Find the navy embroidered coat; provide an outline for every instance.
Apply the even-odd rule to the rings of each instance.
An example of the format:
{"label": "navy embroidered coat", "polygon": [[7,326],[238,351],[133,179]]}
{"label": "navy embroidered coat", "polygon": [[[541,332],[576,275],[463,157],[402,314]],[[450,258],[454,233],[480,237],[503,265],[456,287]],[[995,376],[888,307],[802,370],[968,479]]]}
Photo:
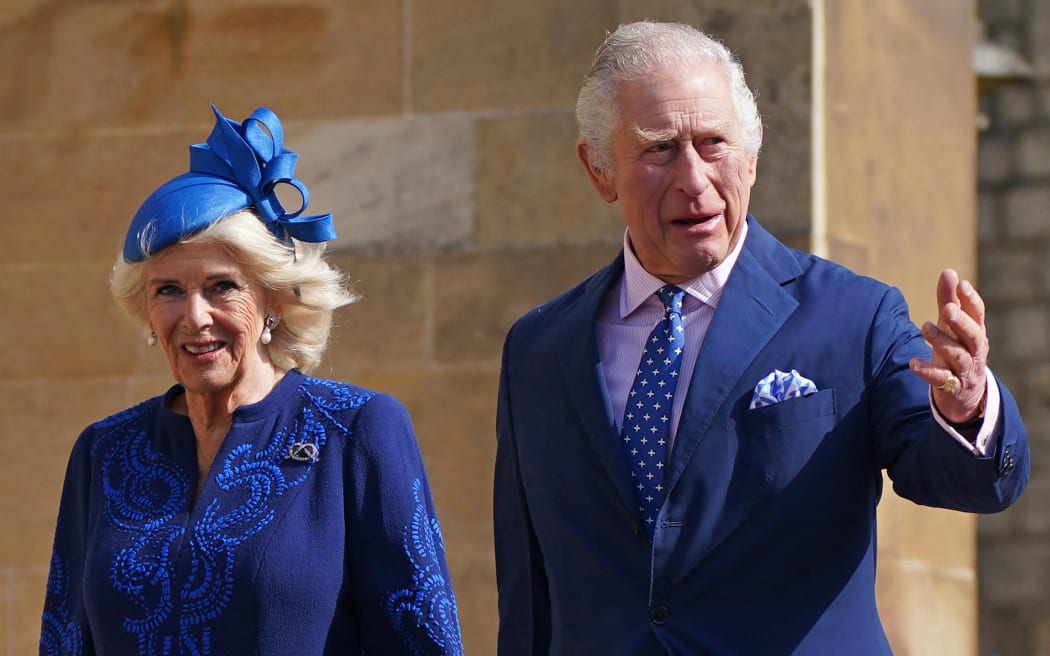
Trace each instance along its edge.
{"label": "navy embroidered coat", "polygon": [[[179,388],[88,427],[73,448],[62,497],[42,625],[40,654],[192,655],[462,654],[459,627],[440,531],[408,413],[393,397],[292,372],[261,402],[239,408],[195,505],[191,501],[197,478],[196,446],[188,417],[169,411],[166,402]],[[316,461],[288,458],[291,448],[301,457],[313,449],[302,444],[317,445]]]}

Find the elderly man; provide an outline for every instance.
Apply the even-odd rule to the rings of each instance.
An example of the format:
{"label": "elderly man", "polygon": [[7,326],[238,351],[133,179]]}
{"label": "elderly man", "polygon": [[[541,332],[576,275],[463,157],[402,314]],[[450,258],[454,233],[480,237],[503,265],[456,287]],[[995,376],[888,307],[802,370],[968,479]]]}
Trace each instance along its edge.
{"label": "elderly man", "polygon": [[506,338],[500,389],[495,494],[495,531],[500,621],[500,655],[801,654],[866,656],[891,653],[875,605],[876,510],[885,469],[897,494],[920,504],[981,513],[1003,510],[1019,496],[1027,480],[1029,447],[1015,402],[985,366],[988,353],[983,302],[972,286],[948,269],[937,282],[938,319],[916,329],[900,291],[821,259],[783,246],[747,213],[762,136],[760,117],[740,65],[724,46],[689,26],[643,22],[621,26],[600,48],[578,98],[579,158],[600,197],[618,203],[626,224],[623,251],[609,266],[518,320]]}

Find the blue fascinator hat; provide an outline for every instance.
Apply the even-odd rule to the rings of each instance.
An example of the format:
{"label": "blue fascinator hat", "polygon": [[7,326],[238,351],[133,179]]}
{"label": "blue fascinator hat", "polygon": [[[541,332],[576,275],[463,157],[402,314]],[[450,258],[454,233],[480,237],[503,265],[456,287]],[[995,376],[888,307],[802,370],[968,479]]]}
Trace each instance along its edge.
{"label": "blue fascinator hat", "polygon": [[[138,262],[171,245],[242,209],[252,208],[277,239],[290,243],[292,238],[306,242],[324,242],[337,238],[331,215],[301,216],[310,201],[307,187],[293,175],[299,155],[283,148],[283,129],[277,116],[270,109],[258,108],[240,124],[226,118],[212,105],[217,122],[205,143],[190,146],[190,171],[168,181],[150,195],[135,214],[125,239],[122,255],[126,263]],[[289,184],[299,191],[303,203],[297,211],[288,213],[278,200],[275,190],[280,183]]]}

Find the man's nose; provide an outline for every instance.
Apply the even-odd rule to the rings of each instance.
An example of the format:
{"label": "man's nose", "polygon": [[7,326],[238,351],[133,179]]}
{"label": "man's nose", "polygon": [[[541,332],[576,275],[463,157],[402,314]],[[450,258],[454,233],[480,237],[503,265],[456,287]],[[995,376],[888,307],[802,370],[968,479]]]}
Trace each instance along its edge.
{"label": "man's nose", "polygon": [[678,160],[677,185],[682,192],[691,197],[700,197],[709,185],[709,172],[710,164],[701,157],[695,146],[691,143],[687,143],[682,146]]}

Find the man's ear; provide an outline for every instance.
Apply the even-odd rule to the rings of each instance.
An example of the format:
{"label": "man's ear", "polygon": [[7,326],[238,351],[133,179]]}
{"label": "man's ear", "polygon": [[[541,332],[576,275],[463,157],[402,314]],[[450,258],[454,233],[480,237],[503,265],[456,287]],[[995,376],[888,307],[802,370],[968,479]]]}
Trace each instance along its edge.
{"label": "man's ear", "polygon": [[583,140],[577,141],[577,155],[579,160],[584,168],[591,183],[601,198],[607,202],[611,203],[617,200],[617,195],[612,177],[605,171],[595,166],[592,159],[589,147]]}

